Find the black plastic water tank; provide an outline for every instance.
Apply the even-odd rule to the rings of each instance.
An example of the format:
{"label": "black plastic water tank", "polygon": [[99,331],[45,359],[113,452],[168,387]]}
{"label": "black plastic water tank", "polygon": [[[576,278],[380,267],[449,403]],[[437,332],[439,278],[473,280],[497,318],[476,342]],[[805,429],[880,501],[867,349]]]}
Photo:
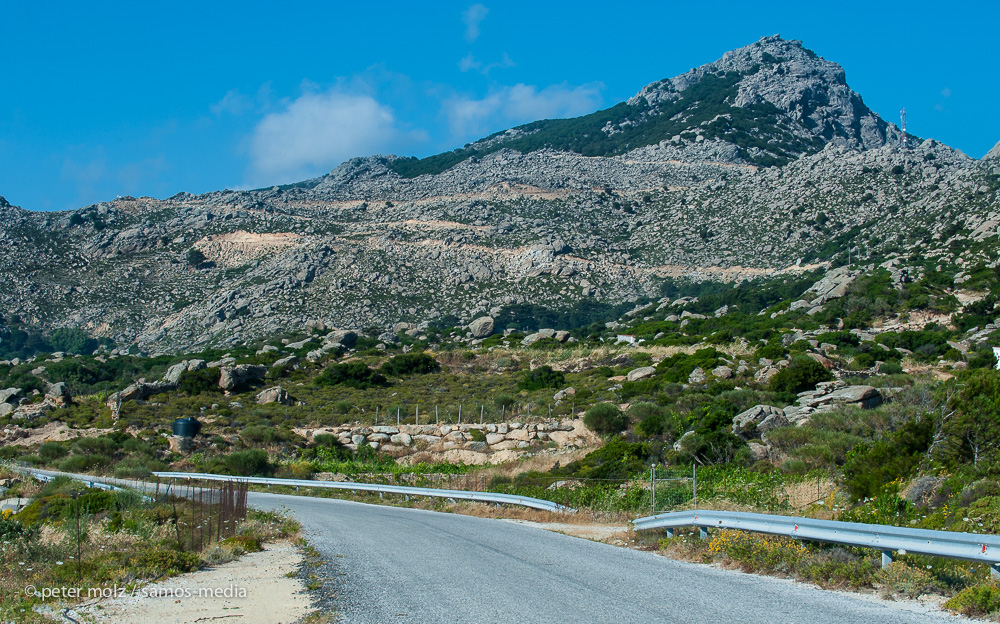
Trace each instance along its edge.
{"label": "black plastic water tank", "polygon": [[201,423],[194,417],[176,419],[173,423],[173,434],[177,436],[192,438],[200,433]]}

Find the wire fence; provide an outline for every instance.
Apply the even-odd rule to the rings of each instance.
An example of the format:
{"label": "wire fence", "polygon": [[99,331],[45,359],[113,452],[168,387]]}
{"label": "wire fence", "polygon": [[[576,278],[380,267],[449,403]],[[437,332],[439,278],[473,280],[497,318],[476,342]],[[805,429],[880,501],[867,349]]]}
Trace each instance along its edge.
{"label": "wire fence", "polygon": [[210,482],[197,486],[190,481],[179,483],[171,481],[165,484],[156,483],[155,496],[158,501],[165,502],[172,496],[187,499],[190,503],[179,510],[174,498],[173,511],[173,521],[178,542],[182,548],[200,551],[209,543],[225,539],[236,534],[238,525],[247,518],[247,498],[249,487],[245,481],[234,480],[221,482]]}

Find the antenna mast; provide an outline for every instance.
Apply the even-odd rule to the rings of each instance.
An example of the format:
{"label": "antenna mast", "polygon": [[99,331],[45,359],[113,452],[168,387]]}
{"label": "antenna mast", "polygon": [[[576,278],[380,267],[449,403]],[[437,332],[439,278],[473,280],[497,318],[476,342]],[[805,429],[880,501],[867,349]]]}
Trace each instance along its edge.
{"label": "antenna mast", "polygon": [[906,150],[907,146],[906,125],[906,111],[904,107],[900,112],[901,126],[901,141],[902,149]]}

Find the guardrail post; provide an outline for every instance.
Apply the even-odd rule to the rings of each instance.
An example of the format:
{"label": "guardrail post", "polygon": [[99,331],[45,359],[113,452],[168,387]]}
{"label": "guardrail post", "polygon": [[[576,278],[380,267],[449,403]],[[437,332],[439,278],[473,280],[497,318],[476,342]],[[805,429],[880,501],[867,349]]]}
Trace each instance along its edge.
{"label": "guardrail post", "polygon": [[891,550],[881,550],[881,567],[884,568],[888,567],[893,561],[893,554]]}
{"label": "guardrail post", "polygon": [[700,539],[704,540],[708,538],[708,531],[706,527],[699,527],[699,535]]}

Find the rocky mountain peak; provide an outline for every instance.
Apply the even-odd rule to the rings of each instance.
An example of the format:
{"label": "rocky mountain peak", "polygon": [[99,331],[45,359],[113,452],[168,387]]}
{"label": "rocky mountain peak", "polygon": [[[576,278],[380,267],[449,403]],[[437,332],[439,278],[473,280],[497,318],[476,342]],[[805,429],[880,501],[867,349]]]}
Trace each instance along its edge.
{"label": "rocky mountain peak", "polygon": [[[790,121],[789,127],[779,129],[796,135],[800,142],[788,141],[788,149],[782,150],[790,156],[810,153],[827,142],[841,142],[864,149],[877,148],[898,138],[897,131],[867,107],[860,96],[847,85],[845,73],[840,65],[821,57],[797,40],[786,40],[774,35],[729,52],[716,61],[698,67],[676,77],[647,85],[627,103],[634,106],[644,105],[654,110],[668,108],[672,112],[678,102],[694,91],[712,90],[712,97],[702,98],[719,108],[724,104],[750,114],[754,119],[781,126]],[[732,124],[733,112],[720,111],[720,118],[728,115]]]}
{"label": "rocky mountain peak", "polygon": [[998,141],[996,145],[983,157],[983,160],[1000,160],[1000,141]]}

